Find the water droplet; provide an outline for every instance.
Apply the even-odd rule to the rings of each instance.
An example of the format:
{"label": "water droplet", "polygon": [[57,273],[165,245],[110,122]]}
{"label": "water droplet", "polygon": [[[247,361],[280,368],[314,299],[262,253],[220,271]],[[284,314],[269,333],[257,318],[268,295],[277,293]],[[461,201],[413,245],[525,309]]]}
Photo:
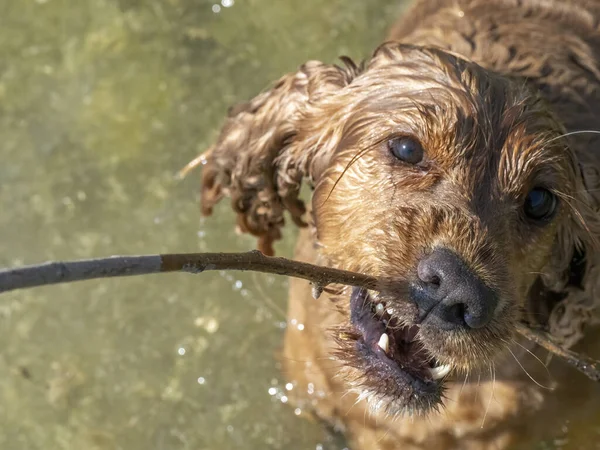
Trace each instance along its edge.
{"label": "water droplet", "polygon": [[273,387],[269,388],[268,391],[269,395],[273,396],[274,395],[277,393],[277,389]]}
{"label": "water droplet", "polygon": [[293,384],[291,383],[287,383],[285,386],[286,390],[291,391],[293,388]]}
{"label": "water droplet", "polygon": [[220,5],[216,4],[215,3],[212,7],[213,14],[214,13],[219,13],[221,9]]}
{"label": "water droplet", "polygon": [[198,384],[202,385],[205,384],[206,381],[204,377],[199,377],[197,380]]}
{"label": "water droplet", "polygon": [[219,328],[219,324],[217,320],[214,318],[210,318],[207,323],[205,328],[207,332],[211,334],[215,333],[218,329]]}
{"label": "water droplet", "polygon": [[304,328],[304,324],[301,324],[301,323],[297,325],[297,329],[300,331],[303,331],[305,327]]}
{"label": "water droplet", "polygon": [[288,397],[284,395],[281,398],[281,402],[283,403],[287,403],[288,401]]}
{"label": "water droplet", "polygon": [[300,408],[296,408],[294,411],[294,413],[297,417],[298,416],[301,414],[301,410]]}
{"label": "water droplet", "polygon": [[234,2],[234,0],[221,0],[221,5],[226,8],[233,6]]}
{"label": "water droplet", "polygon": [[186,352],[185,348],[181,347],[177,350],[177,351],[179,355],[184,356]]}

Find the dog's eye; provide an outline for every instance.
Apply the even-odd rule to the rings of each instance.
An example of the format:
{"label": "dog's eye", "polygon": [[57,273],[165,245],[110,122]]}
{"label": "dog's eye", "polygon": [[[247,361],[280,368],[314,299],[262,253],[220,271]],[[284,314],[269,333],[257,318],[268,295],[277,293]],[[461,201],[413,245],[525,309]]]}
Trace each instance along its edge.
{"label": "dog's eye", "polygon": [[411,164],[417,164],[423,160],[424,152],[422,147],[419,142],[409,137],[402,136],[393,138],[388,141],[388,147],[393,156],[404,162]]}
{"label": "dog's eye", "polygon": [[556,210],[557,204],[557,199],[555,195],[546,189],[542,188],[535,188],[530,191],[525,200],[524,209],[526,215],[530,218],[537,221],[547,220],[551,218]]}

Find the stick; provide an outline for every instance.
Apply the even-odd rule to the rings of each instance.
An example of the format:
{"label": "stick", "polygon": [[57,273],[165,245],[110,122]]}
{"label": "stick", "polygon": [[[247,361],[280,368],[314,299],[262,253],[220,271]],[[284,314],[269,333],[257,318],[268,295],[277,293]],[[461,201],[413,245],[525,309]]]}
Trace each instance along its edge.
{"label": "stick", "polygon": [[536,330],[529,328],[520,322],[517,326],[517,331],[523,336],[541,346],[552,353],[558,356],[596,382],[600,381],[600,361],[595,360],[584,355],[581,355],[562,347],[554,342],[551,336],[540,330]]}
{"label": "stick", "polygon": [[374,277],[331,268],[323,267],[279,257],[269,257],[256,250],[244,253],[219,253],[173,254],[131,256],[117,256],[95,259],[64,262],[51,262],[12,269],[0,270],[0,293],[18,289],[62,283],[112,277],[118,277],[173,272],[199,273],[211,270],[248,270],[301,278],[313,282],[316,292],[331,283],[336,283],[361,287],[375,290],[379,281]]}
{"label": "stick", "polygon": [[[0,270],[0,294],[7,291],[46,285],[103,278],[140,275],[171,272],[185,272],[195,274],[211,270],[247,270],[289,276],[307,280],[313,282],[313,296],[318,297],[325,286],[334,283],[343,284],[377,290],[383,286],[382,281],[370,276],[291,260],[279,257],[269,257],[256,250],[245,253],[214,253],[123,256],[64,262],[51,262],[12,269]],[[554,343],[550,336],[540,330],[533,330],[522,324],[517,324],[517,330],[520,334],[560,357],[594,381],[600,381],[600,362],[565,349]]]}

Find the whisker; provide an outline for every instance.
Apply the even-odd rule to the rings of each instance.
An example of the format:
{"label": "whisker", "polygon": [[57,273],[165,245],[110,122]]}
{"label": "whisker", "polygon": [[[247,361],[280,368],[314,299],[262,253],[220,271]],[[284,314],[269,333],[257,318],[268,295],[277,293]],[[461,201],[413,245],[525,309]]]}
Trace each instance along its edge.
{"label": "whisker", "polygon": [[372,145],[366,148],[361,150],[355,155],[352,158],[338,178],[335,182],[329,193],[324,201],[322,205],[326,203],[342,178],[354,163],[358,161],[364,155],[375,148],[384,141],[387,137],[379,139]]}
{"label": "whisker", "polygon": [[490,397],[488,401],[488,402],[484,416],[482,420],[481,427],[482,428],[484,427],[485,421],[491,405],[492,400],[494,396],[495,384],[496,373],[495,370],[495,366],[492,361],[490,368],[490,375],[492,379],[492,388]]}
{"label": "whisker", "polygon": [[378,443],[383,441],[387,436],[390,432],[391,431],[390,428],[387,428],[386,431],[382,437],[378,439]]}
{"label": "whisker", "polygon": [[[549,378],[552,379],[552,376],[546,364],[544,364],[542,360],[536,355],[531,351],[514,339],[511,339],[513,343],[519,346],[532,356],[543,366],[547,373]],[[505,341],[504,342],[508,345],[509,343]]]}
{"label": "whisker", "polygon": [[342,395],[341,394],[340,400],[344,400],[346,396],[347,396],[353,392],[350,390],[345,390]]}
{"label": "whisker", "polygon": [[477,387],[478,388],[475,393],[475,397],[474,401],[477,401],[479,394],[479,390],[481,378],[481,369],[480,369],[478,374]]}
{"label": "whisker", "polygon": [[[348,417],[347,416],[350,412],[357,404],[361,402],[361,400],[362,400],[360,396],[357,396],[357,398],[355,402],[350,406],[346,412],[345,411],[344,417]],[[350,391],[348,391],[346,392],[350,393]],[[367,409],[366,407],[365,410]]]}
{"label": "whisker", "polygon": [[600,131],[592,130],[578,130],[576,131],[568,132],[547,141],[546,144],[548,144],[560,139],[574,135],[585,134],[587,133],[592,134],[600,134]]}
{"label": "whisker", "polygon": [[544,389],[549,390],[553,390],[549,387],[547,387],[541,384],[531,376],[518,359],[511,349],[507,347],[508,350],[511,354],[515,360],[524,372],[535,384]]}
{"label": "whisker", "polygon": [[465,373],[465,378],[460,390],[459,391],[458,395],[458,399],[460,399],[460,397],[466,385],[467,381],[467,379],[469,375],[468,373]]}
{"label": "whisker", "polygon": [[334,190],[340,182],[342,178],[354,163],[371,150],[371,148],[367,148],[359,151],[356,155],[352,157],[352,158],[335,182],[325,200],[323,201],[322,206],[328,201]]}

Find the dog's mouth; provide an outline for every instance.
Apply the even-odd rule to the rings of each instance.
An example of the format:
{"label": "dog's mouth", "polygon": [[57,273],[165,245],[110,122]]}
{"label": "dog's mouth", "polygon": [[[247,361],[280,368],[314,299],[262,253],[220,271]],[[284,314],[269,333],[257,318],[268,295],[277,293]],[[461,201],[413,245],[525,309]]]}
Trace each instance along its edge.
{"label": "dog's mouth", "polygon": [[447,365],[440,365],[432,354],[426,349],[418,338],[419,325],[407,325],[402,323],[393,309],[369,294],[367,290],[355,287],[352,292],[350,304],[351,322],[355,330],[354,336],[356,351],[365,374],[363,385],[368,401],[370,395],[374,396],[376,401],[384,404],[395,412],[402,410],[426,410],[436,406],[441,399],[443,381],[451,371],[451,367]]}

